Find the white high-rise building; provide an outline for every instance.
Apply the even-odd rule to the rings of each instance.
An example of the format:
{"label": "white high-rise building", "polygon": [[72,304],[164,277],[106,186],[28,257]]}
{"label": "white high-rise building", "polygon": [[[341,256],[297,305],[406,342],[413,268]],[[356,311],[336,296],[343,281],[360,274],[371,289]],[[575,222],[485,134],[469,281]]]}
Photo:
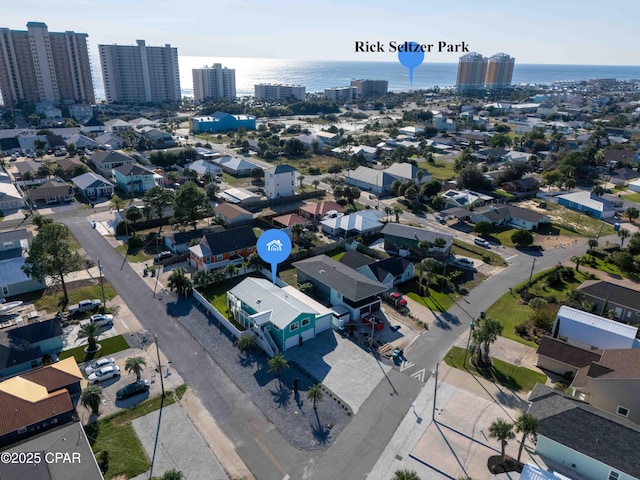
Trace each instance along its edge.
{"label": "white high-rise building", "polygon": [[145,46],[145,40],[137,40],[136,45],[99,45],[100,60],[104,83],[105,92],[108,103],[153,103],[176,102],[181,101],[181,96],[177,48],[172,47],[168,44],[162,47]]}
{"label": "white high-rise building", "polygon": [[192,69],[194,94],[194,101],[201,102],[207,99],[216,100],[226,100],[233,101],[236,97],[235,69],[229,69],[216,62],[212,67],[206,67],[199,69]]}
{"label": "white high-rise building", "polygon": [[335,87],[324,89],[324,96],[328,99],[334,102],[348,102],[353,100],[356,98],[358,90],[356,86],[346,86],[344,87]]}
{"label": "white high-rise building", "polygon": [[46,24],[41,22],[27,22],[27,31],[11,30],[7,28],[0,28],[0,89],[5,105],[13,109],[21,104],[35,105],[40,102],[55,104],[66,102],[95,103],[94,93],[87,42],[87,34],[70,31],[62,32],[49,32]]}
{"label": "white high-rise building", "polygon": [[296,85],[274,84],[258,84],[254,86],[255,96],[255,100],[285,100],[289,98],[294,98],[300,100],[305,100],[306,96],[306,89],[304,86]]}

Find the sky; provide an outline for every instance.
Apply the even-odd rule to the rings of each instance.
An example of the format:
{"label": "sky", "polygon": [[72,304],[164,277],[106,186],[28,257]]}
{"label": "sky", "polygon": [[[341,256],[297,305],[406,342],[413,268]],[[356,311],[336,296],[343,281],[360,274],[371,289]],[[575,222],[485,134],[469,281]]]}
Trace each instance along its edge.
{"label": "sky", "polygon": [[[514,57],[519,64],[640,65],[637,20],[640,16],[640,3],[636,0],[620,0],[616,2],[564,0],[458,0],[454,2],[427,0],[302,0],[188,0],[21,0],[3,2],[0,26],[16,30],[24,30],[28,21],[46,22],[51,32],[71,30],[88,34],[92,57],[97,59],[97,44],[134,44],[138,38],[153,46],[169,44],[177,48],[180,56],[275,58],[301,60],[396,61],[398,55],[390,52],[358,53],[354,51],[356,41],[382,42],[386,48],[389,42],[414,41],[421,44],[458,44],[464,41],[469,49],[487,56],[503,51]],[[424,61],[456,63],[461,53],[428,53]]]}

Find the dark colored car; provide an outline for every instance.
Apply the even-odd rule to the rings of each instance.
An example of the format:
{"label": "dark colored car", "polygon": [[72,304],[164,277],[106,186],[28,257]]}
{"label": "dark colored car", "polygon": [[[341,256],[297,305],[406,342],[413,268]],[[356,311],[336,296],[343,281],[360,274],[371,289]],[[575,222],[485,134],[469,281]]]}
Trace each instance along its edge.
{"label": "dark colored car", "polygon": [[148,391],[150,387],[147,380],[142,380],[129,384],[122,388],[118,390],[115,397],[119,400],[125,399],[138,394]]}

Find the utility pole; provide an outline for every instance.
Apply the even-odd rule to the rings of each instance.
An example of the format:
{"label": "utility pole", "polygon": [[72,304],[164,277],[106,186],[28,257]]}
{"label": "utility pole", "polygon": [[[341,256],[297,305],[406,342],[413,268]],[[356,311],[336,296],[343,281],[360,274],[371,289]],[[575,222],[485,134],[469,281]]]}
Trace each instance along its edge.
{"label": "utility pole", "polygon": [[525,292],[524,300],[526,305],[528,302],[528,295],[529,287],[531,282],[536,260],[534,256],[533,260],[529,279],[526,285]]}
{"label": "utility pole", "polygon": [[162,366],[159,353],[158,338],[156,334],[155,336],[156,350],[157,355],[158,367],[161,385],[162,395],[163,399],[165,397],[165,393],[163,379],[162,370]]}
{"label": "utility pole", "polygon": [[151,480],[153,474],[153,470],[156,454],[159,436],[162,414],[163,407],[165,395],[162,372],[162,367],[160,359],[158,341],[157,335],[155,335],[156,349],[158,364],[158,368],[161,384],[162,394],[158,420],[156,433],[156,437],[154,442],[154,446],[151,463],[150,467],[149,478]]}
{"label": "utility pole", "polygon": [[98,259],[98,265],[100,277],[100,282],[102,297],[103,305],[103,309],[106,309],[106,300],[104,288],[103,277],[103,271],[100,259]]}
{"label": "utility pole", "polygon": [[470,327],[468,340],[464,356],[463,365],[463,366],[466,370],[466,361],[470,344],[470,342],[475,325],[473,319],[470,323]]}
{"label": "utility pole", "polygon": [[436,365],[436,369],[433,373],[435,379],[434,386],[434,395],[433,404],[432,415],[432,419],[435,423],[436,402],[437,398],[438,373],[439,365],[439,360]]}

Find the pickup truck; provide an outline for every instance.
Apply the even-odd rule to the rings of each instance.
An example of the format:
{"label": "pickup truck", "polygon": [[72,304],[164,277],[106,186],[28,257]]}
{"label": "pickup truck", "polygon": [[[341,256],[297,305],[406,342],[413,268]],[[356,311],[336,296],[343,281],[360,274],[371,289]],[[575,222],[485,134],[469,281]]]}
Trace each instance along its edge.
{"label": "pickup truck", "polygon": [[68,306],[69,313],[73,315],[74,314],[83,312],[88,311],[95,310],[101,306],[102,302],[98,299],[90,299],[86,300],[83,300],[76,304]]}

